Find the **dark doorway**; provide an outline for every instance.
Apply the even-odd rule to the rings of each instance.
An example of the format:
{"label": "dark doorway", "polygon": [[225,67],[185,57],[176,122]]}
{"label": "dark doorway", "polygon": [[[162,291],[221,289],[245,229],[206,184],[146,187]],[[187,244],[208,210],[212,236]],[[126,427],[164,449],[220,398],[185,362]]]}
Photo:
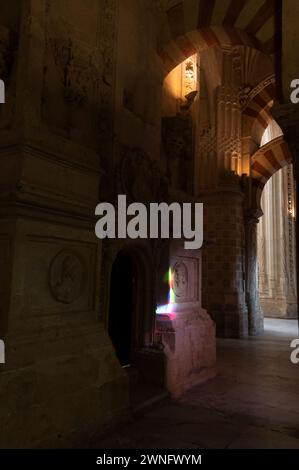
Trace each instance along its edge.
{"label": "dark doorway", "polygon": [[117,356],[122,366],[131,364],[132,334],[133,299],[133,269],[132,262],[129,256],[122,252],[120,252],[115,260],[113,264],[111,276],[108,330],[110,337],[115,348]]}

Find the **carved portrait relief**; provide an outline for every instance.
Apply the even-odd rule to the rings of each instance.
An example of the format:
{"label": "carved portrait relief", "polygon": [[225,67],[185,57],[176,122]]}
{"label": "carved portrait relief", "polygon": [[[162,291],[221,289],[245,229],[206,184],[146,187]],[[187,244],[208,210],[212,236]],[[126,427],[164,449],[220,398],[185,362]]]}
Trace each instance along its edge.
{"label": "carved portrait relief", "polygon": [[173,268],[174,280],[173,286],[174,292],[176,297],[181,298],[186,297],[187,295],[188,281],[188,271],[186,265],[182,262],[180,261],[175,264]]}
{"label": "carved portrait relief", "polygon": [[49,286],[54,299],[61,303],[68,304],[72,303],[80,297],[84,288],[86,275],[84,263],[75,252],[64,250],[58,253],[51,262],[49,270]]}

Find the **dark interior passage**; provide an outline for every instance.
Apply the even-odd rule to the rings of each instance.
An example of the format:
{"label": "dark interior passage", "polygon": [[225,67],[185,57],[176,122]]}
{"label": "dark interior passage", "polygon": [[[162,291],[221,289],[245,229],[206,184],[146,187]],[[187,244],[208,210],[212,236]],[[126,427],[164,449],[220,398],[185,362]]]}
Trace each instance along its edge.
{"label": "dark interior passage", "polygon": [[108,331],[116,351],[116,353],[121,365],[126,365],[130,364],[131,360],[132,332],[133,289],[133,269],[131,259],[125,254],[121,252],[117,256],[112,268],[110,290],[110,299],[109,312]]}

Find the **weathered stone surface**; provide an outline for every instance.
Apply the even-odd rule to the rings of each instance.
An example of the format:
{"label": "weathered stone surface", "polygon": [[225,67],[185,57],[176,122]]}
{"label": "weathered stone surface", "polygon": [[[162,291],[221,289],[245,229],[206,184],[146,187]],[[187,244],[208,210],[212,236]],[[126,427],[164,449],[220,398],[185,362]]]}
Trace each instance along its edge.
{"label": "weathered stone surface", "polygon": [[[286,147],[279,147],[278,161],[272,166],[261,150],[257,166],[253,158],[260,146],[262,135],[270,121],[275,76],[271,57],[276,20],[257,24],[257,45],[254,49],[247,30],[255,27],[257,4],[251,0],[240,18],[217,1],[206,16],[204,1],[197,9],[191,1],[133,0],[12,0],[0,4],[0,78],[6,81],[6,104],[0,106],[0,263],[0,338],[5,340],[7,363],[0,366],[0,429],[0,447],[71,446],[86,444],[91,435],[124,418],[129,410],[130,379],[118,360],[109,332],[112,268],[119,254],[127,256],[132,264],[132,275],[127,279],[132,285],[130,343],[131,374],[158,387],[167,386],[174,396],[215,374],[215,322],[218,336],[239,337],[258,332],[260,319],[257,298],[257,286],[251,283],[256,271],[256,232],[248,232],[244,214],[257,208],[264,181],[286,162],[291,160]],[[185,252],[167,240],[98,240],[94,234],[96,204],[101,201],[115,202],[121,192],[136,202],[204,202],[204,244],[202,254]],[[166,323],[156,318],[156,307],[167,300],[169,289],[165,276],[170,267],[174,272],[175,318],[166,319],[167,331],[162,331]],[[228,32],[223,26],[225,19],[242,26]],[[205,24],[208,16],[214,25]]]}
{"label": "weathered stone surface", "polygon": [[173,397],[178,397],[193,386],[212,378],[216,375],[215,327],[213,322],[205,310],[195,307],[193,311],[189,310],[177,314],[176,318],[172,319],[166,316],[161,318],[157,321],[157,333],[160,337],[163,345],[166,358],[166,382],[167,388]]}
{"label": "weathered stone surface", "polygon": [[179,243],[172,242],[170,252],[170,260],[173,282],[173,304],[168,304],[169,313],[164,313],[157,316],[156,325],[156,338],[161,343],[165,355],[166,385],[172,396],[177,397],[196,384],[215,377],[216,371],[216,358],[215,325],[205,309],[201,308],[201,250],[183,250]]}

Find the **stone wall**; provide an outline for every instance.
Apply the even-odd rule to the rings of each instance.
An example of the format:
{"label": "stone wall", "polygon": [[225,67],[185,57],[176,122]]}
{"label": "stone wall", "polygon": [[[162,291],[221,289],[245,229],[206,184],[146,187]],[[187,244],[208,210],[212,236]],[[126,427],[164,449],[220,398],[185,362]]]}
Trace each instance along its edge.
{"label": "stone wall", "polygon": [[209,311],[217,325],[217,336],[240,337],[248,334],[248,324],[244,277],[245,267],[245,242],[243,204],[243,195],[236,177],[235,182],[229,181],[229,189],[223,189],[205,196],[204,200],[204,231],[207,242],[203,250],[203,305],[208,307]]}
{"label": "stone wall", "polygon": [[0,370],[0,414],[1,426],[0,447],[66,446],[87,443],[93,432],[125,417],[128,409],[128,379],[118,362],[99,313],[99,284],[101,260],[101,244],[94,236],[94,209],[98,201],[102,171],[100,162],[101,132],[111,139],[114,95],[114,53],[116,45],[117,1],[67,2],[38,0],[26,2],[14,2],[1,18],[1,71],[7,84],[7,106],[1,108],[1,258],[4,295],[1,299],[1,335],[6,345],[6,363]]}

